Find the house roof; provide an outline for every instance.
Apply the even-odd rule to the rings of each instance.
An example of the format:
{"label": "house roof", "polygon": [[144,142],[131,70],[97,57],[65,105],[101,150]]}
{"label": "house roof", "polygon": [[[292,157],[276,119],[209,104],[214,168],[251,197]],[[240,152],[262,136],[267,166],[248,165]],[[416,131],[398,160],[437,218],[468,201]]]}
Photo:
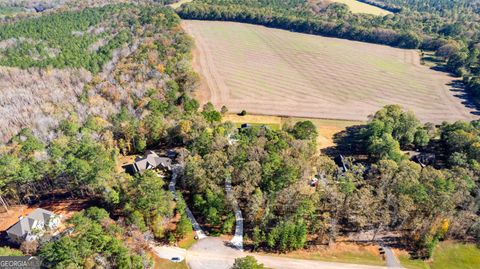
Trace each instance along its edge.
{"label": "house roof", "polygon": [[161,166],[165,168],[169,168],[171,165],[171,159],[164,157],[159,157],[155,152],[151,151],[147,151],[145,157],[137,158],[134,165],[136,170],[139,171],[143,171],[149,169],[155,168],[159,166]]}
{"label": "house roof", "polygon": [[27,217],[25,218],[23,218],[20,220],[10,228],[7,231],[8,234],[12,234],[17,236],[20,237],[31,231],[33,226],[35,222],[35,220]]}
{"label": "house roof", "polygon": [[56,215],[52,212],[41,208],[37,208],[26,217],[31,218],[36,220],[45,222],[46,223],[48,222],[50,218],[54,217]]}
{"label": "house roof", "polygon": [[52,212],[41,208],[37,208],[29,214],[24,218],[21,219],[15,224],[7,230],[7,234],[12,234],[18,236],[22,236],[26,234],[31,231],[33,226],[35,223],[40,221],[44,223],[47,223],[49,219],[56,215]]}

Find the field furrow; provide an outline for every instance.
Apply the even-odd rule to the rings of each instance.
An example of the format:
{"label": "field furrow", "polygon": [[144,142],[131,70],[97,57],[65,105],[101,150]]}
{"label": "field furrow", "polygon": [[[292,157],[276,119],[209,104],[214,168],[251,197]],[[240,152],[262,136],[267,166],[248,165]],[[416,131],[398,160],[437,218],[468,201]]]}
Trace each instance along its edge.
{"label": "field furrow", "polygon": [[183,25],[187,32],[194,37],[197,49],[195,63],[197,71],[203,76],[205,86],[198,95],[203,97],[202,102],[210,101],[218,108],[225,104],[233,113],[245,110],[251,113],[300,117],[354,120],[366,120],[368,116],[387,104],[399,104],[414,111],[422,121],[438,123],[443,121],[468,120],[477,118],[474,111],[464,106],[463,102],[449,86],[453,79],[446,74],[432,70],[425,66],[420,65],[419,53],[414,50],[406,50],[384,46],[297,33],[259,26],[229,22],[195,21],[184,21]]}

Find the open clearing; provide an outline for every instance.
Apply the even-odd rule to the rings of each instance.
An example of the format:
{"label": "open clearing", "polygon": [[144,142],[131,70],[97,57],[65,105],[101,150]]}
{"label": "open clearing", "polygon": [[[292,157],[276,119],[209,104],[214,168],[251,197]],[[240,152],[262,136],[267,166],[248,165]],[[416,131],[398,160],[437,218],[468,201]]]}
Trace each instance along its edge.
{"label": "open clearing", "polygon": [[176,9],[180,7],[182,5],[193,1],[191,0],[181,0],[177,2],[169,5],[171,7],[174,9]]}
{"label": "open clearing", "polygon": [[387,104],[399,104],[414,111],[423,122],[439,123],[443,121],[468,120],[478,118],[473,113],[473,109],[466,108],[459,97],[454,96],[463,93],[452,91],[448,85],[453,81],[446,73],[434,71],[420,64],[420,57],[418,51],[393,48],[385,46],[298,33],[241,23],[208,21],[186,21],[182,23],[186,31],[194,37],[196,42],[195,67],[202,77],[205,85],[198,90],[197,97],[203,102],[210,101],[218,108],[225,104],[231,112],[239,112],[244,109],[249,113],[254,114],[365,121],[373,113]]}
{"label": "open clearing", "polygon": [[33,211],[38,208],[43,208],[50,211],[63,216],[64,219],[68,219],[76,212],[80,211],[85,208],[89,206],[87,199],[77,199],[75,200],[54,200],[47,202],[47,201],[37,204],[31,206],[23,205],[15,205],[10,207],[7,213],[2,206],[0,209],[0,232],[5,231],[13,225],[22,217],[27,215]]}
{"label": "open clearing", "polygon": [[350,126],[363,124],[365,122],[341,120],[317,119],[306,118],[273,116],[257,115],[249,115],[241,116],[234,114],[226,114],[223,118],[224,121],[230,121],[234,123],[239,127],[245,123],[251,124],[252,126],[259,125],[265,125],[273,129],[281,129],[285,125],[293,126],[296,122],[308,120],[313,122],[312,123],[316,126],[318,134],[317,143],[319,149],[323,149],[334,146],[334,135],[344,130]]}
{"label": "open clearing", "polygon": [[345,4],[348,6],[352,13],[364,13],[368,14],[384,16],[385,15],[392,14],[392,12],[383,9],[378,7],[354,0],[334,0],[332,1]]}

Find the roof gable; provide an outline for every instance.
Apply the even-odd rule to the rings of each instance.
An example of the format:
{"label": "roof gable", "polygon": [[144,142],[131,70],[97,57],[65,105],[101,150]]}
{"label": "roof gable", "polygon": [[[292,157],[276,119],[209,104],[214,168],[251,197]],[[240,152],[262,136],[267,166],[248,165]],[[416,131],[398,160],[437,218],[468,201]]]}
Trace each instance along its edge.
{"label": "roof gable", "polygon": [[50,218],[54,217],[56,215],[52,212],[41,208],[37,208],[27,216],[29,218],[46,223],[48,222]]}
{"label": "roof gable", "polygon": [[28,233],[32,231],[33,227],[39,223],[43,223],[40,225],[45,225],[49,220],[56,215],[52,212],[41,208],[37,208],[25,217],[21,219],[11,227],[7,231],[7,233],[21,237]]}
{"label": "roof gable", "polygon": [[161,166],[165,168],[169,168],[171,165],[171,159],[164,157],[159,157],[155,152],[151,151],[147,151],[145,157],[142,157],[136,158],[134,165],[135,169],[140,172],[141,171],[150,169],[155,168],[161,165]]}
{"label": "roof gable", "polygon": [[7,231],[8,234],[12,234],[17,236],[20,237],[28,233],[32,230],[33,225],[35,224],[35,220],[27,217],[25,218],[23,218],[20,220],[10,228]]}

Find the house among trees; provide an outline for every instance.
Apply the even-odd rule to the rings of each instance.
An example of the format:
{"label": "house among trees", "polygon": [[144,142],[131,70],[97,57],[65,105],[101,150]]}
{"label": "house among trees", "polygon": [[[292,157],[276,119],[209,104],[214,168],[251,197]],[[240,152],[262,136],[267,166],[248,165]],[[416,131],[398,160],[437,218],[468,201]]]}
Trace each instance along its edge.
{"label": "house among trees", "polygon": [[144,157],[137,157],[134,163],[126,166],[124,166],[125,170],[130,173],[141,173],[146,170],[149,170],[158,168],[167,170],[171,170],[172,162],[170,158],[164,157],[160,157],[153,151],[147,151]]}
{"label": "house among trees", "polygon": [[432,153],[417,153],[419,154],[414,154],[411,159],[416,162],[420,164],[422,167],[426,167],[428,165],[433,165],[436,161],[436,155]]}
{"label": "house among trees", "polygon": [[44,235],[45,231],[52,230],[56,229],[60,223],[61,216],[53,213],[53,212],[40,208],[37,208],[32,212],[25,217],[21,217],[21,219],[6,231],[8,236],[12,242],[20,244],[25,241],[32,241],[37,240]]}

